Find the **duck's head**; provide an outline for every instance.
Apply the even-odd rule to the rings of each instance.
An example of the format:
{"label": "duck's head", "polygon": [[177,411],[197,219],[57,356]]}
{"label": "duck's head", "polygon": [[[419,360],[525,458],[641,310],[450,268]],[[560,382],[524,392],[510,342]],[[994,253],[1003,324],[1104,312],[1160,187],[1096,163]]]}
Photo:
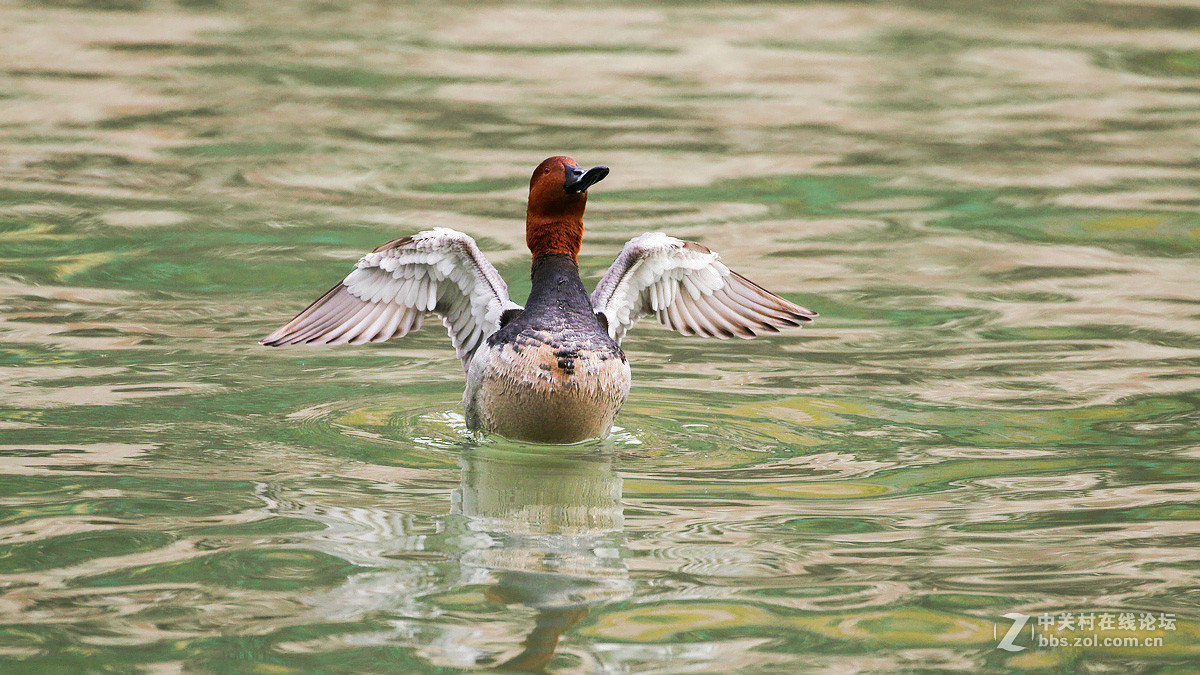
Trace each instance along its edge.
{"label": "duck's head", "polygon": [[576,259],[582,242],[583,225],[582,219],[586,204],[588,188],[608,175],[609,167],[599,166],[584,170],[571,157],[555,156],[544,160],[535,170],[531,178],[527,212],[527,244],[534,258],[552,254],[564,254]]}

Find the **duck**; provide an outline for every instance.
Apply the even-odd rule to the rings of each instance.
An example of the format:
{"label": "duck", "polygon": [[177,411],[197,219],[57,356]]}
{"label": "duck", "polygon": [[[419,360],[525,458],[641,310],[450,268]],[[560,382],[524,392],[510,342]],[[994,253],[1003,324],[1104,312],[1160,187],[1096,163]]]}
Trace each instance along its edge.
{"label": "duck", "polygon": [[703,245],[652,231],[629,240],[590,294],[586,290],[577,265],[584,232],[583,217],[589,189],[611,172],[605,165],[584,169],[570,156],[553,156],[542,161],[531,175],[526,212],[526,243],[531,255],[531,288],[524,307],[510,299],[507,285],[470,235],[443,226],[388,241],[361,258],[352,273],[260,342],[273,347],[303,344],[359,344],[385,341],[418,330],[429,313],[441,318],[466,374],[463,407],[468,428],[526,442],[568,444],[607,436],[630,391],[631,369],[620,344],[629,329],[648,315],[682,335],[746,339],[811,322],[817,314],[769,291],[722,264],[720,256]]}

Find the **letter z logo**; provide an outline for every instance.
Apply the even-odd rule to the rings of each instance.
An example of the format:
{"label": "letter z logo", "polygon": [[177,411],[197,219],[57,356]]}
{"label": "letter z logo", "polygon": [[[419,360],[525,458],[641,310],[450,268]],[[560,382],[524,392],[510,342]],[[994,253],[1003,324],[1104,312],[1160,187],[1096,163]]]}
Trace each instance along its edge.
{"label": "letter z logo", "polygon": [[1015,645],[1014,641],[1030,617],[1024,614],[1014,612],[1003,615],[1003,617],[1013,620],[1013,624],[1002,638],[998,644],[998,648],[1013,652],[1023,651],[1026,647]]}

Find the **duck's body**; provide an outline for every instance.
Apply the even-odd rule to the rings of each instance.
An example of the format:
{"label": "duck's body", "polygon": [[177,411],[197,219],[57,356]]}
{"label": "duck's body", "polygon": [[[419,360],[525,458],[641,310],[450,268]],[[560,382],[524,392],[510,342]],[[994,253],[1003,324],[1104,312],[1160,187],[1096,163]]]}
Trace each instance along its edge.
{"label": "duck's body", "polygon": [[576,264],[568,255],[554,254],[541,257],[533,264],[531,293],[524,308],[485,340],[469,364],[464,402],[468,426],[490,430],[506,437],[549,443],[566,443],[606,436],[630,389],[630,369],[624,353],[599,320],[584,289]]}
{"label": "duck's body", "polygon": [[510,301],[504,282],[468,235],[441,228],[388,242],[360,260],[357,269],[298,316],[261,342],[274,346],[311,342],[332,344],[380,341],[418,329],[427,311],[441,315],[468,376],[463,402],[468,426],[516,439],[549,443],[567,443],[606,436],[630,389],[630,367],[619,344],[626,331],[641,317],[653,312],[660,321],[686,334],[753,338],[755,329],[773,331],[810,320],[816,314],[780,298],[725,267],[707,247],[651,232],[631,240],[589,297],[585,290],[577,266],[587,188],[608,174],[606,166],[584,171],[569,157],[552,157],[540,164],[531,181],[526,240],[533,255],[531,292],[524,308]]}

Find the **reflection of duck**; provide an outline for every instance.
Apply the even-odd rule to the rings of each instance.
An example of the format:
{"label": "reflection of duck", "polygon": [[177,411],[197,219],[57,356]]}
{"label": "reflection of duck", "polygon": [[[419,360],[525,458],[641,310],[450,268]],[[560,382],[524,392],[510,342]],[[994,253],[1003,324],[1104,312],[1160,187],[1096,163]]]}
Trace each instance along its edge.
{"label": "reflection of duck", "polygon": [[568,443],[606,435],[630,388],[630,368],[618,343],[642,316],[654,313],[659,321],[687,335],[751,338],[757,333],[808,322],[816,314],[773,294],[724,266],[717,255],[702,245],[651,232],[631,239],[589,297],[584,290],[577,265],[588,188],[609,174],[606,166],[583,171],[571,157],[551,157],[542,162],[531,177],[525,240],[533,256],[531,292],[524,309],[510,300],[505,282],[469,236],[443,227],[394,240],[363,257],[350,275],[289,322],[261,341],[273,346],[312,342],[329,344],[378,342],[419,328],[427,311],[440,315],[468,375],[464,403],[468,425],[513,438],[539,442]]}
{"label": "reflection of duck", "polygon": [[[304,599],[327,621],[373,621],[387,628],[370,638],[411,645],[419,657],[437,667],[468,668],[486,665],[517,670],[537,670],[549,663],[558,649],[561,636],[588,616],[591,607],[627,598],[633,588],[623,559],[621,483],[609,454],[564,455],[559,447],[547,453],[505,450],[498,444],[463,452],[458,487],[452,492],[450,514],[431,515],[408,509],[322,504],[304,490],[284,497],[266,486],[261,494],[274,514],[319,522],[324,528],[301,535],[309,547],[354,565],[357,571],[333,588],[315,590]],[[438,482],[446,476],[433,470],[420,480]],[[512,629],[528,630],[518,649]],[[510,606],[514,609],[497,612],[497,606]]]}
{"label": "reflection of duck", "polygon": [[460,560],[465,584],[495,580],[483,593],[492,603],[525,605],[537,611],[533,628],[522,643],[523,651],[499,664],[497,668],[540,671],[554,657],[561,635],[587,617],[591,606],[626,596],[631,588],[619,551],[623,521],[620,478],[613,471],[611,457],[582,456],[575,458],[480,449],[464,457],[462,483],[455,500],[454,510],[466,517],[469,530],[485,536],[491,544],[464,552]]}

